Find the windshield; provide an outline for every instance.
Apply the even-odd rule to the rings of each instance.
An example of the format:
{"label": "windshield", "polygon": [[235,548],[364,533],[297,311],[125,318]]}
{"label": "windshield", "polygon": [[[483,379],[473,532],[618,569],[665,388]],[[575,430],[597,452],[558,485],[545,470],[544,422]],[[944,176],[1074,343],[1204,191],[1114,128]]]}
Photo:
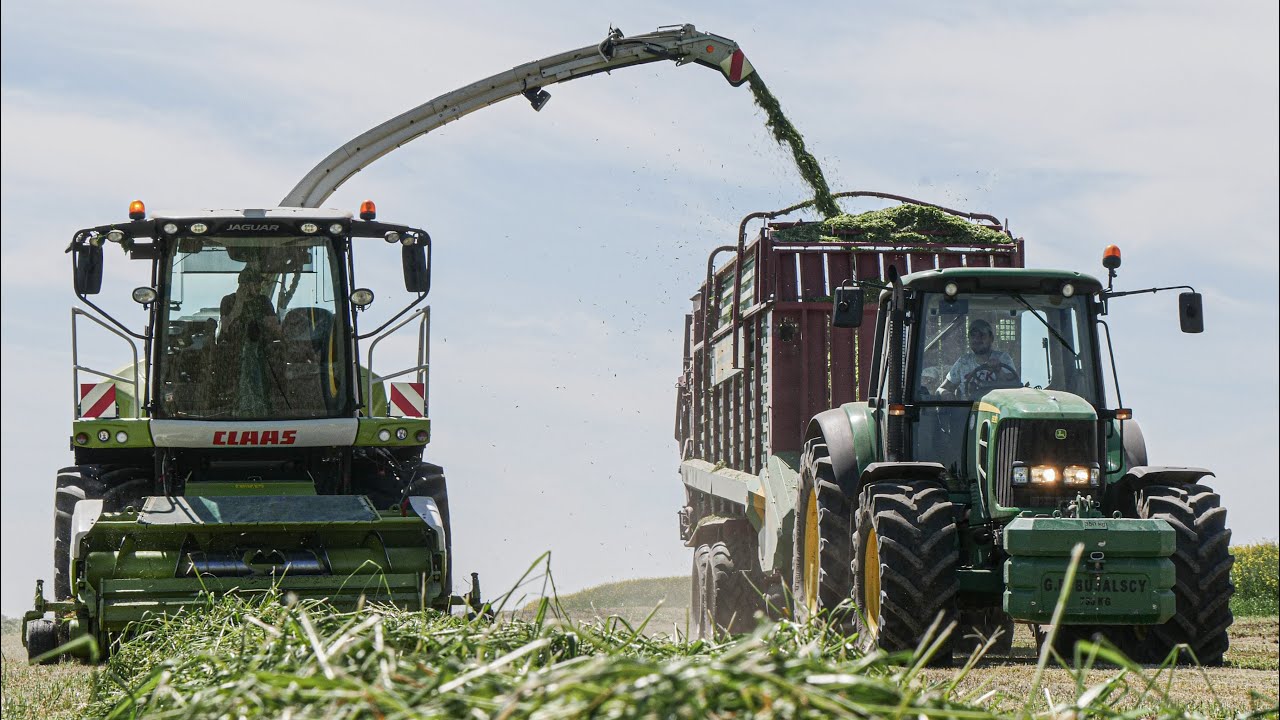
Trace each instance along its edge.
{"label": "windshield", "polygon": [[925,296],[917,332],[922,333],[915,365],[919,380],[914,384],[915,400],[977,400],[990,390],[1017,386],[1068,391],[1096,404],[1098,399],[1085,297],[1064,297],[1059,294],[971,294],[948,300],[943,294],[932,293]]}
{"label": "windshield", "polygon": [[169,302],[162,304],[156,374],[159,384],[156,400],[159,417],[254,419],[286,419],[330,417],[346,409],[346,355],[336,288],[339,280],[337,259],[327,239],[314,237],[226,238],[183,238],[168,259],[166,283]]}

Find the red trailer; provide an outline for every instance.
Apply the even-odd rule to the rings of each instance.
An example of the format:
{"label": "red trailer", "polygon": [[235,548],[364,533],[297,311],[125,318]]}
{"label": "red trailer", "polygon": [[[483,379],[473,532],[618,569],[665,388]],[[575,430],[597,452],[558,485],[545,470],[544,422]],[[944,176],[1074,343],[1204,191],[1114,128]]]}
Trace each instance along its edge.
{"label": "red trailer", "polygon": [[[835,197],[869,197],[928,207],[999,235],[998,242],[976,242],[971,235],[924,235],[925,242],[875,241],[857,231],[823,228],[820,241],[813,223],[777,221],[811,203],[749,215],[741,222],[738,243],[717,248],[708,257],[706,279],[692,299],[694,308],[685,318],[684,370],[678,384],[675,438],[679,445],[686,503],[680,512],[680,538],[694,550],[694,608],[707,634],[707,617],[730,629],[748,620],[749,598],[764,593],[782,607],[781,594],[790,577],[799,457],[807,424],[818,413],[850,403],[865,402],[875,334],[876,302],[864,303],[866,320],[859,328],[832,328],[833,290],[849,280],[878,280],[894,267],[900,275],[941,267],[1024,267],[1024,246],[992,215],[966,213],[882,192],[847,192]],[[707,593],[698,583],[711,583],[750,581],[733,594],[742,596],[731,608],[702,608],[703,598],[726,597],[725,591]],[[748,224],[764,221],[756,235],[747,241]],[[752,567],[737,567],[747,558],[755,557]]]}

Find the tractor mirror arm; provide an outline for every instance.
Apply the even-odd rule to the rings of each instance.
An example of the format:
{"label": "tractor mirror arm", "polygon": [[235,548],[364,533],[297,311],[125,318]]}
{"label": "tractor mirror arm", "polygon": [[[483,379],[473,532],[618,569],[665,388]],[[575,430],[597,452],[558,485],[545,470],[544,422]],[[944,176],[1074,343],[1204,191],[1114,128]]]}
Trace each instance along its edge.
{"label": "tractor mirror arm", "polygon": [[1101,293],[1101,297],[1104,301],[1113,298],[1137,294],[1154,293],[1162,291],[1178,289],[1195,292],[1193,286],[1183,285],[1180,286],[1156,287],[1138,290],[1122,291],[1117,292],[1113,291],[1105,291]]}

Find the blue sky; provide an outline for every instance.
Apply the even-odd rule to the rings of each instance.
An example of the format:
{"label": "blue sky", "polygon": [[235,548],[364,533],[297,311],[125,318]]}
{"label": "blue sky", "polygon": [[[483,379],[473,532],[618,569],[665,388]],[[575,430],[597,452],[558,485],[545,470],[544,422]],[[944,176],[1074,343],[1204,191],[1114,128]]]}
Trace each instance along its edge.
{"label": "blue sky", "polygon": [[[1143,423],[1153,463],[1212,468],[1238,542],[1276,537],[1278,147],[1276,5],[1262,2],[978,3],[811,3],[787,13],[776,3],[633,4],[605,3],[310,3],[6,2],[2,10],[2,383],[2,597],[6,615],[25,610],[35,577],[50,577],[53,474],[70,460],[69,266],[63,249],[75,229],[123,218],[134,197],[157,209],[273,206],[308,169],[348,138],[434,96],[530,60],[598,42],[612,23],[632,35],[685,21],[738,41],[817,155],[834,189],[877,189],[1004,217],[1027,242],[1029,264],[1099,273],[1102,247],[1122,246],[1124,288],[1191,283],[1205,295],[1207,330],[1197,337],[1179,334],[1172,294],[1116,300],[1111,319],[1125,401]],[[449,472],[458,571],[480,571],[487,591],[503,590],[545,549],[562,590],[614,579],[688,572],[689,556],[678,540],[675,512],[683,501],[671,432],[684,316],[711,248],[732,241],[744,214],[791,205],[806,192],[787,154],[771,142],[746,88],[731,89],[715,71],[663,62],[559,85],[541,114],[514,100],[472,115],[392,153],[342,187],[328,205],[350,210],[372,197],[386,220],[424,226],[435,237],[431,457]],[[104,302],[126,320],[141,319],[127,291],[146,280],[121,255],[109,255]],[[358,262],[363,282],[380,291],[374,313],[392,309],[398,269],[394,255],[376,247]],[[117,345],[86,337],[111,366]]]}

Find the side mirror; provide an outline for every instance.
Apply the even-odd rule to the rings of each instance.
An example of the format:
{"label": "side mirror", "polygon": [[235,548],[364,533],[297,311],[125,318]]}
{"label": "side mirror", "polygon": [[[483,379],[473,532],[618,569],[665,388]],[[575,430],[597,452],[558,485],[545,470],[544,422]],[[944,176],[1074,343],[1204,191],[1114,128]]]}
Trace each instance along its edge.
{"label": "side mirror", "polygon": [[91,295],[99,293],[101,289],[103,273],[103,248],[99,245],[84,244],[76,246],[73,251],[74,269],[74,288],[77,294],[86,295]]}
{"label": "side mirror", "polygon": [[1202,306],[1202,296],[1197,292],[1184,292],[1179,294],[1178,302],[1179,308],[1179,319],[1182,332],[1187,333],[1201,333],[1204,329]]}
{"label": "side mirror", "polygon": [[861,325],[863,317],[863,288],[855,286],[842,286],[834,289],[834,297],[832,317],[832,327],[855,328]]}
{"label": "side mirror", "polygon": [[428,293],[430,288],[430,267],[427,250],[428,245],[416,243],[402,246],[402,262],[405,287],[406,291],[417,293]]}

